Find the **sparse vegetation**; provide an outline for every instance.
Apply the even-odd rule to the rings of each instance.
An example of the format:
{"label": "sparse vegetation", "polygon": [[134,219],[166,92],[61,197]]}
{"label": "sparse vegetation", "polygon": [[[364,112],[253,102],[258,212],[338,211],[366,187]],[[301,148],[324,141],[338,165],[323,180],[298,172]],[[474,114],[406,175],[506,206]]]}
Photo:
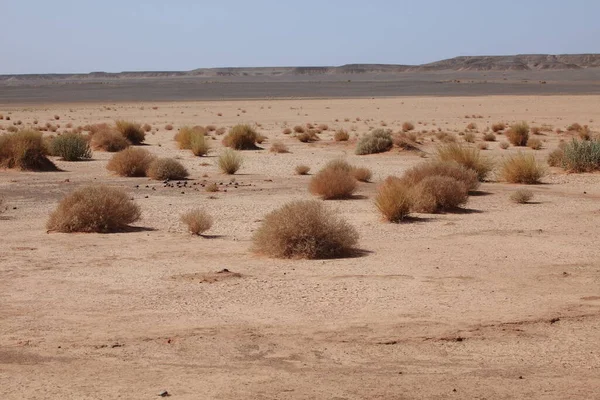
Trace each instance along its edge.
{"label": "sparse vegetation", "polygon": [[295,167],[295,171],[297,175],[306,175],[309,173],[310,169],[310,167],[305,165],[298,165]]}
{"label": "sparse vegetation", "polygon": [[279,141],[274,141],[269,150],[270,152],[277,153],[289,153],[289,149],[288,148],[283,142]]}
{"label": "sparse vegetation", "polygon": [[340,141],[348,141],[350,136],[349,135],[347,131],[343,129],[340,129],[336,131],[334,135],[334,140],[339,142]]}
{"label": "sparse vegetation", "polygon": [[408,132],[414,130],[415,128],[414,124],[411,122],[404,122],[402,125],[402,129],[404,132]]}
{"label": "sparse vegetation", "polygon": [[305,128],[304,127],[300,125],[296,125],[295,127],[294,125],[293,131],[296,133],[303,133],[305,132]]}
{"label": "sparse vegetation", "polygon": [[511,183],[534,184],[539,183],[541,178],[545,175],[545,170],[542,166],[538,164],[535,157],[531,154],[520,153],[507,157],[502,164],[500,171],[500,176],[506,181]]}
{"label": "sparse vegetation", "polygon": [[180,130],[176,133],[174,138],[178,145],[179,149],[185,149],[192,150],[192,138],[195,137],[201,136],[204,138],[206,131],[203,127],[199,126],[192,127],[188,126],[184,126],[179,129]]}
{"label": "sparse vegetation", "polygon": [[529,125],[525,122],[513,124],[506,134],[509,141],[515,146],[526,146],[529,138]]}
{"label": "sparse vegetation", "polygon": [[548,165],[552,167],[561,167],[563,166],[564,158],[564,151],[562,148],[558,148],[549,153],[547,160]]}
{"label": "sparse vegetation", "polygon": [[483,135],[483,140],[487,142],[491,142],[496,141],[496,136],[494,133],[488,132]]}
{"label": "sparse vegetation", "polygon": [[312,178],[309,186],[309,190],[312,194],[320,196],[324,199],[345,199],[351,197],[357,187],[356,179],[352,175],[352,167],[347,164],[349,168],[343,166],[344,160],[334,160],[322,169],[315,175]]}
{"label": "sparse vegetation", "polygon": [[514,191],[510,196],[511,201],[512,201],[519,204],[523,204],[527,203],[533,198],[533,194],[534,193],[529,190],[525,189],[521,189]]}
{"label": "sparse vegetation", "polygon": [[500,122],[492,125],[492,131],[495,132],[500,132],[504,130],[506,126],[506,124],[502,122]]}
{"label": "sparse vegetation", "polygon": [[106,124],[98,124],[89,128],[91,137],[90,142],[91,147],[95,150],[101,150],[109,152],[117,152],[127,148],[130,144],[128,140],[118,131]]}
{"label": "sparse vegetation", "polygon": [[81,134],[72,132],[65,133],[54,138],[50,141],[50,154],[60,157],[65,161],[77,161],[86,159],[90,159],[92,155],[88,139]]}
{"label": "sparse vegetation", "polygon": [[150,152],[142,148],[135,148],[131,147],[114,154],[113,156],[109,161],[106,168],[111,171],[121,176],[130,177],[141,177],[146,176],[146,173],[149,166],[155,158]]}
{"label": "sparse vegetation", "polygon": [[402,221],[410,212],[412,204],[412,195],[410,189],[403,182],[396,178],[390,177],[384,181],[384,183],[379,186],[377,194],[375,198],[375,205],[387,221],[396,223]]}
{"label": "sparse vegetation", "polygon": [[119,131],[131,144],[138,145],[144,142],[145,138],[145,133],[140,124],[128,121],[122,120],[117,120],[115,123],[117,131]]}
{"label": "sparse vegetation", "polygon": [[463,137],[464,141],[468,143],[474,143],[476,139],[475,135],[473,133],[469,132],[467,132]]}
{"label": "sparse vegetation", "polygon": [[600,140],[580,141],[574,139],[564,146],[562,161],[562,166],[567,170],[571,172],[588,172],[600,170]]}
{"label": "sparse vegetation", "polygon": [[321,140],[320,139],[314,130],[310,129],[309,130],[299,133],[298,133],[294,136],[301,142],[306,143],[313,142]]}
{"label": "sparse vegetation", "polygon": [[141,213],[140,208],[132,201],[127,193],[121,189],[100,185],[81,187],[62,199],[55,211],[51,214],[46,227],[49,231],[66,232],[92,232],[103,233],[121,231],[127,228],[130,224],[139,220]]}
{"label": "sparse vegetation", "polygon": [[358,143],[355,151],[357,155],[364,155],[385,152],[390,150],[393,146],[393,142],[390,130],[379,129],[375,129],[370,133],[365,135],[360,139]]}
{"label": "sparse vegetation", "polygon": [[0,136],[0,167],[36,171],[51,171],[57,169],[55,165],[47,158],[48,152],[40,132],[31,130],[23,130],[13,133],[5,134]]}
{"label": "sparse vegetation", "polygon": [[193,209],[181,215],[181,220],[187,227],[190,233],[196,235],[200,235],[210,229],[213,223],[212,217],[205,211],[201,209]]}
{"label": "sparse vegetation", "polygon": [[529,147],[534,150],[538,150],[542,148],[542,141],[539,139],[530,137],[528,140],[527,145]]}
{"label": "sparse vegetation", "polygon": [[369,169],[365,167],[355,167],[353,168],[352,169],[352,174],[356,180],[360,181],[361,182],[369,182],[372,177],[372,171]]}
{"label": "sparse vegetation", "polygon": [[488,159],[483,157],[478,149],[461,145],[459,144],[451,143],[437,147],[436,158],[443,162],[455,162],[463,166],[468,169],[475,171],[479,180],[484,181],[493,168],[493,164]]}
{"label": "sparse vegetation", "polygon": [[150,163],[146,172],[147,176],[155,180],[179,180],[187,178],[189,174],[186,168],[177,160],[170,158],[157,158]]}
{"label": "sparse vegetation", "polygon": [[510,145],[509,143],[505,141],[502,141],[499,143],[499,147],[504,150],[508,149]]}
{"label": "sparse vegetation", "polygon": [[249,125],[236,125],[230,129],[228,133],[223,139],[223,145],[231,148],[237,150],[250,150],[257,149],[256,143],[258,138],[257,132]]}
{"label": "sparse vegetation", "polygon": [[449,162],[433,161],[416,165],[405,172],[400,180],[409,187],[415,186],[421,181],[427,177],[432,176],[447,176],[464,183],[468,190],[475,190],[479,187],[480,183],[476,172],[465,167],[455,162]]}
{"label": "sparse vegetation", "polygon": [[342,257],[349,254],[358,241],[358,233],[354,228],[327,209],[320,201],[294,201],[268,214],[253,237],[254,251],[273,257],[282,258],[293,258],[320,259]]}
{"label": "sparse vegetation", "polygon": [[468,187],[462,182],[451,177],[450,176],[428,176],[421,180],[411,191],[411,199],[412,209],[417,212],[428,213],[435,213],[454,209],[466,203],[468,199]]}
{"label": "sparse vegetation", "polygon": [[223,150],[219,155],[217,160],[217,164],[221,171],[225,173],[230,175],[234,174],[241,168],[243,160],[241,154],[234,150],[228,148]]}

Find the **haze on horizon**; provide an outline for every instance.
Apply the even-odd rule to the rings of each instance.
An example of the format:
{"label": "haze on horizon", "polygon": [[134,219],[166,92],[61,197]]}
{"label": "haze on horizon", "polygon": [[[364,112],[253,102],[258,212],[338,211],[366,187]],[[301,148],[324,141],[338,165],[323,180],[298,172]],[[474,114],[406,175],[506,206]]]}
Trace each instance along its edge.
{"label": "haze on horizon", "polygon": [[562,1],[512,0],[489,2],[466,0],[452,2],[441,0],[404,1],[376,0],[369,2],[350,0],[283,2],[272,0],[225,0],[218,2],[183,0],[164,1],[110,0],[95,2],[68,0],[22,0],[1,2],[2,22],[0,26],[1,74],[113,72],[130,71],[170,71],[217,67],[335,66],[352,63],[421,64],[464,55],[491,55],[600,53],[600,24],[596,21],[600,11],[600,2],[589,0]]}

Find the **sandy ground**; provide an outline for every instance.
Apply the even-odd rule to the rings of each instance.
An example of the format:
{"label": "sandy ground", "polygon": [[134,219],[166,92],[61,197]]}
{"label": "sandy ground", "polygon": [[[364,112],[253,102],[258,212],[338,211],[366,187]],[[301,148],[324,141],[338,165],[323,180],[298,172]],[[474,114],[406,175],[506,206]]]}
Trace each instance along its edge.
{"label": "sandy ground", "polygon": [[[176,157],[190,169],[192,182],[222,182],[221,191],[213,194],[186,188],[170,188],[146,178],[115,178],[104,167],[111,154],[96,151],[92,161],[72,163],[55,161],[65,172],[42,173],[0,171],[0,191],[9,208],[0,218],[0,393],[1,399],[152,399],[165,389],[176,399],[587,399],[600,398],[600,230],[600,174],[570,175],[553,168],[542,184],[530,187],[536,196],[530,205],[510,203],[509,194],[521,186],[497,182],[484,183],[478,196],[471,197],[464,212],[421,216],[417,222],[398,224],[383,223],[372,202],[378,182],[424,160],[415,153],[395,150],[382,155],[354,156],[354,143],[334,143],[332,131],[323,132],[321,142],[307,145],[281,133],[284,124],[323,123],[361,134],[383,122],[396,131],[404,120],[414,121],[418,130],[461,130],[474,121],[480,131],[495,122],[525,120],[534,125],[548,124],[561,129],[573,122],[585,123],[600,132],[599,96],[498,97],[373,99],[35,105],[2,107],[0,112],[14,121],[46,123],[59,114],[59,124],[81,125],[124,118],[150,124],[156,129],[148,137],[149,150],[159,155]],[[307,261],[269,259],[250,252],[251,236],[266,213],[293,199],[311,199],[307,187],[310,176],[294,176],[294,166],[303,162],[315,170],[337,156],[374,170],[373,183],[360,184],[358,199],[326,202],[358,229],[363,256],[350,259]],[[62,196],[81,184],[102,182],[126,188],[144,212],[134,232],[101,235],[45,233],[45,221]],[[245,165],[235,177],[237,187],[213,165],[221,140],[212,141],[215,150],[205,159],[177,149],[172,136],[184,124],[230,126],[240,122],[261,124],[259,131],[269,137],[264,147],[279,139],[289,146],[291,154],[274,154],[267,151],[244,151]],[[197,205],[206,208],[216,220],[208,238],[190,237],[178,221],[182,212]],[[565,134],[545,133],[543,150],[524,149],[543,160]],[[494,141],[484,153],[497,161],[517,149],[501,150]],[[429,154],[436,148],[428,133],[423,150]],[[215,274],[225,268],[241,275]],[[168,122],[176,127],[172,132],[163,129]]]}

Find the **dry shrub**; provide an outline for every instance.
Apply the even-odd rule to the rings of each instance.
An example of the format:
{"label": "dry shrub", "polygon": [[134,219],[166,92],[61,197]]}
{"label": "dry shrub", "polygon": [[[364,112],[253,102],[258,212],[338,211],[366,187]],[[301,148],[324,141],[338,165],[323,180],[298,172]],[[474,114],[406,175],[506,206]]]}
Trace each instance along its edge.
{"label": "dry shrub", "polygon": [[192,127],[186,126],[182,126],[179,130],[177,134],[175,135],[174,139],[178,144],[179,149],[186,149],[190,150],[192,147],[192,136],[200,134],[203,136],[206,134],[206,130],[202,127],[198,126]]}
{"label": "dry shrub", "polygon": [[552,167],[561,167],[563,166],[564,158],[564,151],[562,148],[558,148],[549,153],[547,160],[548,165]]}
{"label": "dry shrub", "polygon": [[47,229],[51,231],[66,232],[94,232],[103,233],[121,231],[127,228],[129,224],[139,220],[141,213],[140,208],[131,200],[129,195],[122,189],[101,185],[81,187],[62,199],[57,208],[51,215],[47,223]]}
{"label": "dry shrub", "polygon": [[515,146],[526,146],[529,136],[529,125],[525,122],[513,124],[507,133],[507,137],[511,144]]}
{"label": "dry shrub", "polygon": [[525,154],[520,152],[505,159],[500,170],[500,176],[508,182],[512,183],[535,184],[539,183],[540,178],[544,176],[546,171],[542,166],[538,164],[535,158],[532,154]]}
{"label": "dry shrub", "polygon": [[128,121],[123,120],[119,120],[115,122],[116,128],[131,144],[138,145],[144,142],[145,138],[145,133],[140,124]]}
{"label": "dry shrub", "polygon": [[410,189],[402,182],[399,179],[390,177],[379,187],[375,200],[375,204],[378,210],[379,210],[386,220],[396,223],[402,221],[410,212],[412,204],[412,195]]}
{"label": "dry shrub", "polygon": [[334,140],[339,142],[340,141],[348,141],[350,136],[349,135],[347,131],[343,129],[340,129],[336,131],[334,135]]}
{"label": "dry shrub", "polygon": [[222,135],[226,132],[226,128],[222,127],[219,128],[215,131],[216,135]]}
{"label": "dry shrub", "polygon": [[379,129],[375,129],[370,133],[363,136],[359,141],[356,148],[355,153],[358,155],[364,155],[385,152],[390,150],[393,146],[393,142],[390,130]]}
{"label": "dry shrub", "polygon": [[500,122],[492,125],[492,131],[495,132],[499,132],[504,130],[506,126],[506,124],[502,122]]}
{"label": "dry shrub", "polygon": [[393,144],[399,148],[403,150],[412,151],[418,151],[419,149],[417,139],[417,135],[414,133],[399,132],[393,136]]}
{"label": "dry shrub", "polygon": [[464,141],[468,143],[474,143],[476,139],[476,137],[474,133],[468,132],[469,133],[465,133],[465,134],[463,137]]}
{"label": "dry shrub", "polygon": [[227,135],[223,139],[223,145],[237,150],[250,150],[257,149],[256,143],[259,136],[255,130],[249,125],[236,125],[230,129]]}
{"label": "dry shrub", "polygon": [[508,149],[510,145],[508,142],[504,141],[503,141],[499,143],[499,147],[504,150]]}
{"label": "dry shrub", "polygon": [[217,164],[220,169],[225,173],[231,175],[238,171],[242,165],[243,160],[241,154],[231,149],[224,149],[219,155],[217,160]]}
{"label": "dry shrub", "polygon": [[357,184],[356,180],[352,175],[352,166],[349,170],[332,165],[328,165],[321,170],[315,175],[312,178],[309,186],[309,190],[312,194],[320,196],[324,199],[343,199],[350,198],[357,188]]}
{"label": "dry shrub", "polygon": [[[261,144],[265,141],[268,140],[268,137],[262,134],[258,133],[257,134],[256,139],[256,143]],[[259,127],[262,125],[258,125]]]}
{"label": "dry shrub", "polygon": [[305,165],[298,165],[295,167],[295,171],[297,175],[306,175],[309,173],[310,169],[310,167]]}
{"label": "dry shrub", "polygon": [[129,147],[129,141],[118,131],[106,124],[98,124],[93,126],[89,129],[91,137],[90,141],[91,147],[95,150],[101,150],[109,152],[117,152]]}
{"label": "dry shrub", "polygon": [[146,124],[143,125],[142,128],[144,131],[145,132],[150,132],[152,130],[152,126],[146,123]]}
{"label": "dry shrub", "polygon": [[530,128],[530,133],[534,135],[540,135],[541,133],[541,128],[536,126],[534,126]]}
{"label": "dry shrub", "polygon": [[299,133],[295,135],[297,139],[301,142],[306,143],[310,142],[319,141],[320,139],[314,130],[310,130]]}
{"label": "dry shrub", "polygon": [[483,140],[489,142],[491,142],[496,141],[496,135],[493,133],[490,132],[483,135]]}
{"label": "dry shrub", "polygon": [[320,124],[319,123],[318,128],[321,131],[325,131],[329,130],[329,126],[326,124]]}
{"label": "dry shrub", "polygon": [[169,131],[173,130],[173,125],[171,124],[166,124],[164,128],[165,130]]}
{"label": "dry shrub", "polygon": [[488,148],[488,144],[485,142],[480,142],[482,143],[478,143],[477,148],[480,150],[487,150]]}
{"label": "dry shrub", "polygon": [[170,158],[159,158],[152,161],[148,167],[146,175],[155,180],[179,180],[187,178],[189,174],[186,168],[177,160]]}
{"label": "dry shrub", "polygon": [[583,128],[583,126],[578,123],[574,123],[570,125],[565,129],[570,132],[580,132]]}
{"label": "dry shrub", "polygon": [[280,141],[274,141],[269,150],[270,152],[279,153],[289,153],[289,149],[288,148],[285,144]]}
{"label": "dry shrub", "polygon": [[9,126],[6,128],[7,132],[12,133],[14,133],[18,131],[19,129],[15,126]]}
{"label": "dry shrub", "polygon": [[512,201],[519,204],[524,204],[528,202],[533,198],[533,194],[534,193],[529,190],[525,189],[519,189],[511,194],[510,197],[511,201]]}
{"label": "dry shrub", "polygon": [[352,169],[352,174],[355,179],[361,182],[368,182],[371,180],[372,176],[372,171],[369,169],[365,167],[355,167],[353,168]]}
{"label": "dry shrub", "polygon": [[190,140],[190,149],[195,156],[203,156],[207,154],[210,148],[208,141],[205,135],[202,131],[196,130],[191,133]]}
{"label": "dry shrub", "polygon": [[146,176],[146,172],[150,164],[155,160],[155,156],[145,149],[141,148],[128,148],[113,155],[107,164],[107,169],[121,176],[130,177],[141,177]]}
{"label": "dry shrub", "polygon": [[564,146],[563,153],[562,166],[567,170],[573,172],[588,172],[600,170],[600,140],[580,141],[573,139],[572,141]]}
{"label": "dry shrub", "polygon": [[404,132],[408,132],[414,130],[415,128],[414,124],[411,122],[404,122],[402,125],[402,129]]}
{"label": "dry shrub", "polygon": [[401,179],[409,188],[417,185],[421,181],[427,177],[432,176],[447,176],[464,183],[468,190],[475,190],[479,187],[480,183],[476,172],[465,167],[455,162],[449,162],[433,161],[416,165],[404,173]]}
{"label": "dry shrub", "polygon": [[295,127],[294,125],[293,131],[296,133],[303,133],[305,132],[305,128],[304,127],[300,125],[296,125]]}
{"label": "dry shrub", "polygon": [[0,136],[0,167],[5,168],[12,168],[24,170],[39,171],[52,171],[57,170],[56,166],[47,158],[48,150],[40,132],[31,130],[22,130],[14,133],[5,134]]}
{"label": "dry shrub", "polygon": [[538,150],[542,148],[542,142],[540,139],[534,138],[529,138],[527,144],[527,146],[534,150]]}
{"label": "dry shrub", "polygon": [[77,161],[86,159],[90,159],[92,155],[88,139],[81,134],[72,132],[66,133],[56,137],[50,141],[50,153],[54,156],[60,157],[65,161]]}
{"label": "dry shrub", "polygon": [[212,217],[205,211],[201,209],[193,209],[181,215],[180,219],[187,227],[190,233],[196,235],[200,235],[211,228],[213,221]]}
{"label": "dry shrub", "polygon": [[292,130],[290,128],[287,128],[283,129],[282,133],[286,135],[288,135],[292,133]]}
{"label": "dry shrub", "polygon": [[209,132],[213,132],[217,130],[217,127],[214,125],[207,125],[205,129]]}
{"label": "dry shrub", "polygon": [[445,143],[453,143],[457,141],[456,136],[447,132],[440,131],[435,134],[436,138],[441,141]]}
{"label": "dry shrub", "polygon": [[411,189],[411,199],[412,209],[417,212],[428,213],[433,213],[450,210],[454,209],[467,202],[469,189],[464,183],[448,176],[428,176],[419,182],[416,186]]}
{"label": "dry shrub", "polygon": [[294,201],[266,215],[265,219],[253,237],[254,251],[271,257],[286,258],[321,259],[341,257],[349,255],[356,244],[359,236],[356,230],[346,222],[331,212],[320,201]]}
{"label": "dry shrub", "polygon": [[472,122],[470,123],[466,126],[467,131],[468,130],[476,130],[477,128],[477,127],[476,123]]}
{"label": "dry shrub", "polygon": [[443,162],[455,162],[463,166],[468,169],[475,171],[479,180],[482,181],[486,178],[493,168],[491,161],[484,157],[482,157],[478,149],[451,143],[446,145],[438,146],[436,154],[437,159]]}
{"label": "dry shrub", "polygon": [[213,182],[214,183],[207,184],[205,187],[205,191],[208,192],[218,192],[219,190],[217,183]]}

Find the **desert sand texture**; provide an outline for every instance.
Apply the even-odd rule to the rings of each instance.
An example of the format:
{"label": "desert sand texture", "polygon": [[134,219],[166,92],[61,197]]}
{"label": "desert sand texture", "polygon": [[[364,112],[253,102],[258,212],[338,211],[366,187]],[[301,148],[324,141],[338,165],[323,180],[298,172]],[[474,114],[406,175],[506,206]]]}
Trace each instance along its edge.
{"label": "desert sand texture", "polygon": [[[385,223],[372,202],[379,183],[433,157],[439,128],[463,144],[466,125],[474,122],[475,147],[492,123],[526,121],[531,125],[552,127],[538,136],[543,148],[500,148],[502,133],[481,153],[497,163],[518,151],[534,154],[542,163],[562,138],[569,141],[573,134],[555,132],[575,122],[589,125],[592,132],[600,132],[600,96],[473,96],[469,97],[418,97],[365,99],[33,104],[0,106],[4,130],[20,120],[21,126],[59,124],[58,132],[73,127],[125,119],[152,125],[144,148],[161,157],[176,157],[191,172],[187,183],[117,177],[104,168],[112,154],[95,150],[91,161],[66,162],[53,158],[61,172],[0,171],[0,192],[8,209],[0,215],[0,398],[4,399],[153,399],[166,390],[173,399],[592,399],[600,396],[600,176],[594,173],[571,174],[550,166],[540,185],[508,184],[492,175],[460,212],[415,215],[409,222]],[[361,183],[353,199],[323,201],[359,231],[358,255],[348,258],[325,260],[276,260],[251,251],[252,236],[267,213],[294,199],[316,199],[307,190],[311,174],[336,157],[373,170],[371,182]],[[45,223],[63,196],[88,183],[103,183],[124,188],[142,209],[142,218],[131,231],[111,234],[47,233]],[[212,132],[208,157],[196,157],[188,150],[179,150],[173,138],[181,125],[211,125],[228,128],[239,123],[250,123],[266,137],[261,150],[243,151],[244,165],[234,176],[223,175],[214,164],[223,138]],[[377,127],[399,131],[404,121],[414,122],[420,151],[392,150],[384,154],[355,156],[356,138]],[[181,212],[200,206],[213,216],[214,224],[205,237],[191,236],[179,220]],[[328,125],[316,143],[302,143],[282,130],[307,123]],[[514,204],[508,197],[524,185],[535,194],[530,204]],[[278,154],[267,151],[276,139],[288,146],[290,153]],[[341,127],[351,133],[349,142],[334,142],[333,133]],[[308,176],[294,175],[298,163],[312,167]],[[220,191],[209,194],[202,185],[217,182]]]}

